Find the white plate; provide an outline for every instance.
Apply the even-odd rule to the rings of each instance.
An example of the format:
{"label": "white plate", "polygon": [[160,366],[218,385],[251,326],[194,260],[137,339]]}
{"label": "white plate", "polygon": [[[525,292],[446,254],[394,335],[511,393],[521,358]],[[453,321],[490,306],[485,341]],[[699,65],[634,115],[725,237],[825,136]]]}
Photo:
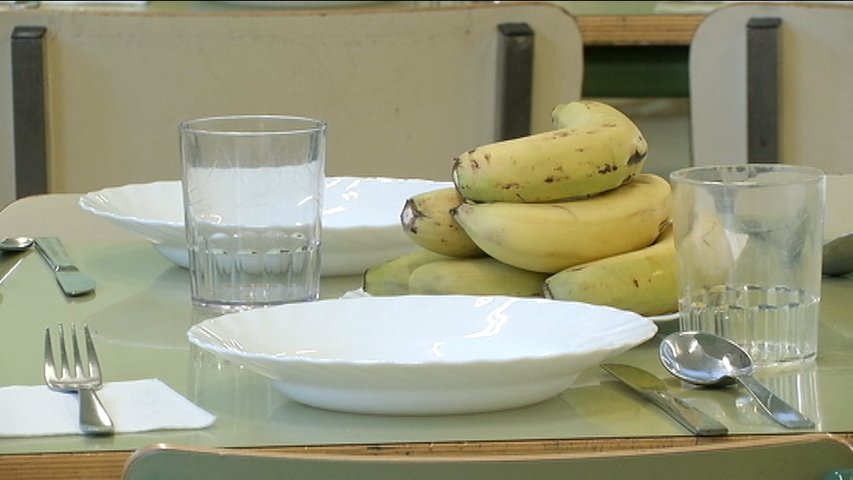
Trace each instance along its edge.
{"label": "white plate", "polygon": [[[346,275],[361,274],[369,267],[414,250],[417,246],[403,232],[400,222],[400,213],[407,198],[425,191],[451,186],[453,183],[410,179],[343,177],[328,177],[324,199],[322,251],[322,275]],[[104,218],[149,240],[157,251],[174,263],[186,268],[188,264],[184,226],[181,181],[161,181],[144,184],[131,184],[88,193],[80,197],[78,204],[83,210]]]}
{"label": "white plate", "polygon": [[580,372],[653,337],[658,326],[640,315],[612,308],[552,300],[459,295],[436,296],[365,297],[292,304],[225,315],[196,324],[187,332],[190,343],[269,377],[282,392],[295,401],[320,408],[370,414],[419,415],[483,412],[525,406],[555,397],[571,385]]}

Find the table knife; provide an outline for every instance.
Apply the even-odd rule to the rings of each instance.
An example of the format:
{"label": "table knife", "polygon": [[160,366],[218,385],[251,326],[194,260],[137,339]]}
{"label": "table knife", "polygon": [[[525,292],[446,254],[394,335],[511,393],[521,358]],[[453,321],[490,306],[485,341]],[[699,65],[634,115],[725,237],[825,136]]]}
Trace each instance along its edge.
{"label": "table knife", "polygon": [[664,381],[649,372],[634,366],[622,364],[601,364],[601,368],[605,370],[671,416],[696,436],[715,436],[726,435],[728,431],[727,427],[711,417],[685,402],[669,391]]}
{"label": "table knife", "polygon": [[87,294],[91,292],[95,289],[95,283],[93,279],[87,275],[79,271],[66,251],[59,238],[55,237],[39,237],[35,239],[35,247],[45,259],[50,267],[54,272],[55,278],[66,296],[79,296]]}

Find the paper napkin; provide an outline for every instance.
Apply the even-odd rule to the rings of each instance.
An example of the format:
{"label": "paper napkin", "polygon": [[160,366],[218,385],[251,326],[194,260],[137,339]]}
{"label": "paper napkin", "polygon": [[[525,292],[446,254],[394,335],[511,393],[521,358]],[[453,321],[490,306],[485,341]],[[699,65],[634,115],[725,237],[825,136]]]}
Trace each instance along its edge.
{"label": "paper napkin", "polygon": [[[165,429],[196,429],[208,427],[213,424],[216,417],[200,408],[156,378],[132,381],[106,383],[97,393],[114,422],[116,433],[140,432]],[[79,424],[79,405],[77,395],[52,391],[45,386],[10,386],[0,388],[0,437],[42,436],[76,434],[82,434]]]}

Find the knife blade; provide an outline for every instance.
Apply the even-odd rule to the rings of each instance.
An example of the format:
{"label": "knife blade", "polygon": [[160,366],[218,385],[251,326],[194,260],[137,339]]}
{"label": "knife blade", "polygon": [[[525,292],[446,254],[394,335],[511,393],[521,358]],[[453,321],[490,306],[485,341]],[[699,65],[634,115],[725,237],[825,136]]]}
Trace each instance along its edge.
{"label": "knife blade", "polygon": [[74,297],[84,295],[94,291],[95,287],[95,283],[93,279],[87,275],[79,271],[66,251],[59,238],[55,237],[39,237],[35,239],[35,247],[41,254],[54,272],[55,278],[66,296]]}
{"label": "knife blade", "polygon": [[601,364],[600,367],[612,375],[671,416],[683,426],[697,436],[715,436],[726,435],[728,431],[727,427],[711,417],[685,402],[670,391],[663,380],[643,369],[629,365],[621,364]]}

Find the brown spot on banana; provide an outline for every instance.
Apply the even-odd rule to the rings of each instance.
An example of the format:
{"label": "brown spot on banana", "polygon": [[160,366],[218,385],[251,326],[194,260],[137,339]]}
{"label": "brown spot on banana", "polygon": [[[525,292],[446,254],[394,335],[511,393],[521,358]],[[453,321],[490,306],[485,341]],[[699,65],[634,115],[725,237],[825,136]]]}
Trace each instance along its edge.
{"label": "brown spot on banana", "polygon": [[634,165],[639,163],[643,161],[646,157],[646,152],[637,151],[629,157],[627,161],[627,165]]}

